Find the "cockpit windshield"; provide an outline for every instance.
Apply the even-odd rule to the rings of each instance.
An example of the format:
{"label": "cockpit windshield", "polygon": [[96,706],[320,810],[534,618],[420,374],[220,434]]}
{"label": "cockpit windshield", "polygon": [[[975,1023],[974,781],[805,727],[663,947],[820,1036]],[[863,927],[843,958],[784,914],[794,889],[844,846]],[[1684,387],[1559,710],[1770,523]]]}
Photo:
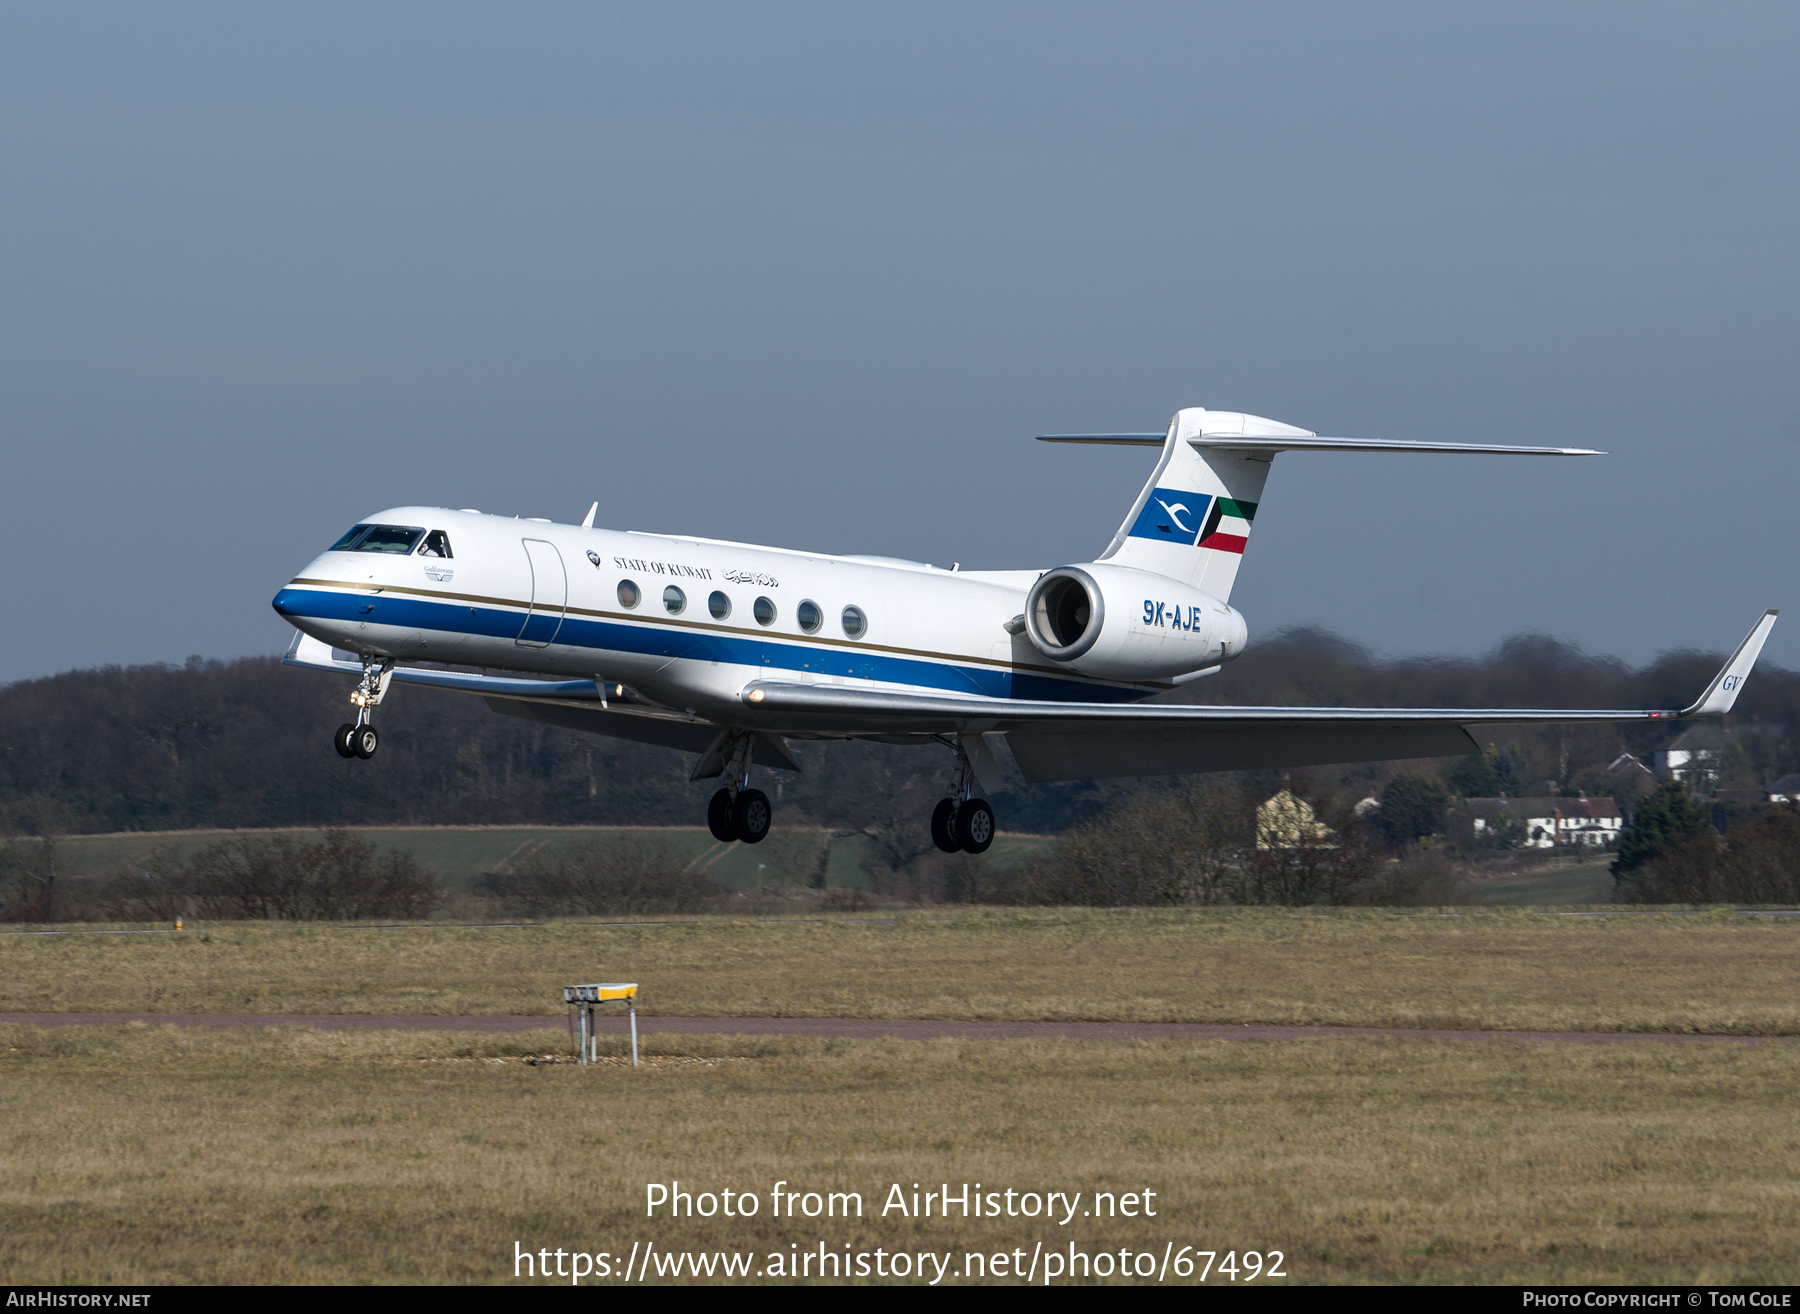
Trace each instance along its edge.
{"label": "cockpit windshield", "polygon": [[357,525],[328,550],[337,551],[377,552],[399,555],[409,554],[425,532],[424,528],[376,525]]}

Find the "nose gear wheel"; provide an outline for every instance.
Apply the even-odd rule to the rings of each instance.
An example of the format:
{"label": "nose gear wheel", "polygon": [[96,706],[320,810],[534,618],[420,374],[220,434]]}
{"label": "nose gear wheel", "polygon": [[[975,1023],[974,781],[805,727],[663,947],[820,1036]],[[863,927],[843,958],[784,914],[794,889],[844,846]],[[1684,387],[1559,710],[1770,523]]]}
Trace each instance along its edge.
{"label": "nose gear wheel", "polygon": [[354,722],[341,725],[333,735],[333,747],[341,757],[368,759],[374,757],[379,745],[379,737],[372,724],[372,708],[382,702],[394,669],[394,660],[365,657],[362,663],[363,673],[356,689],[350,696],[350,701],[357,709]]}

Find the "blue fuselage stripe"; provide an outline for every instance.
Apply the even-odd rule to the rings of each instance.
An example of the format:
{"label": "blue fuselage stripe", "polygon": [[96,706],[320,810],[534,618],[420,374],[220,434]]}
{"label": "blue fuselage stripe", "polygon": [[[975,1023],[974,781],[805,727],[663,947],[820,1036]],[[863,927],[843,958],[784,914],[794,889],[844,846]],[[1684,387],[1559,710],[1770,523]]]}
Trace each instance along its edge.
{"label": "blue fuselage stripe", "polygon": [[[743,636],[661,626],[650,620],[635,625],[568,615],[554,632],[553,644],[595,650],[836,676],[1000,698],[1066,701],[1138,701],[1145,692],[1000,668],[930,660],[853,648],[813,645],[772,636]],[[362,622],[511,641],[519,636],[526,619],[525,612],[396,596],[306,589],[282,589],[271,604],[284,617],[341,622]],[[527,637],[548,640],[555,621],[545,616],[544,632]]]}

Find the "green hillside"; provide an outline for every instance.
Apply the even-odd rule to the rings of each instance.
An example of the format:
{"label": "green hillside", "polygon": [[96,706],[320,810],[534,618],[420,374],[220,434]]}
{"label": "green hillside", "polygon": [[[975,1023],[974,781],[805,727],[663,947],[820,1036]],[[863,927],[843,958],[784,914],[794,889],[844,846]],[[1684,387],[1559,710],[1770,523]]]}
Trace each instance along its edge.
{"label": "green hillside", "polygon": [[[590,827],[400,826],[357,828],[357,833],[387,848],[404,850],[438,872],[447,888],[464,889],[483,873],[509,870],[534,853],[591,841],[610,844],[628,836],[666,844],[670,852],[721,885],[734,888],[774,885],[804,886],[815,883],[823,855],[828,887],[865,888],[870,884],[863,836],[815,828],[776,829],[761,845],[721,844],[701,827]],[[251,831],[207,830],[136,832],[66,837],[58,843],[57,865],[65,875],[100,876],[140,860],[159,848],[174,846],[184,854],[239,834],[266,836],[288,834],[307,839],[317,838],[316,829],[293,828]],[[988,862],[1006,866],[1050,843],[1048,836],[1001,835],[988,855]]]}

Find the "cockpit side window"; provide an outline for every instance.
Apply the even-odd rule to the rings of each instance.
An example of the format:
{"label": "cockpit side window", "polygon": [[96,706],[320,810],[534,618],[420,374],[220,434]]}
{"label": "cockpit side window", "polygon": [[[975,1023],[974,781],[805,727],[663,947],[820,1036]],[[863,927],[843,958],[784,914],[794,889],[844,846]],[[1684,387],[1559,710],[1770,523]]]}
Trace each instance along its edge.
{"label": "cockpit side window", "polygon": [[453,556],[447,534],[444,530],[432,530],[425,538],[418,550],[420,556],[450,559]]}
{"label": "cockpit side window", "polygon": [[424,528],[376,525],[368,527],[367,531],[351,550],[359,552],[375,552],[399,555],[404,555],[411,552],[425,532]]}
{"label": "cockpit side window", "polygon": [[363,524],[358,524],[345,534],[327,550],[332,551],[345,551],[352,550],[355,543],[371,526]]}

